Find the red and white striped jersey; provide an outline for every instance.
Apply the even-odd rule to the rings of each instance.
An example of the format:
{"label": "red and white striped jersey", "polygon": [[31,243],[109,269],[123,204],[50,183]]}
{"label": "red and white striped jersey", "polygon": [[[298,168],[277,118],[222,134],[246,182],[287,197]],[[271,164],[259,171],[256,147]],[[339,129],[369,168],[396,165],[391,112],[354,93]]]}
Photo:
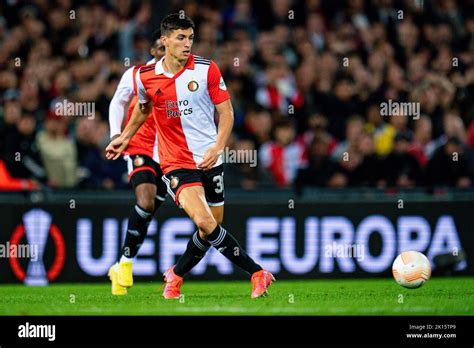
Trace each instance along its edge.
{"label": "red and white striped jersey", "polygon": [[[217,129],[214,119],[214,113],[215,105],[219,104],[230,98],[218,67],[213,61],[196,56],[190,55],[186,64],[182,70],[174,75],[165,72],[163,66],[164,57],[156,63],[148,66],[142,66],[136,76],[136,80],[139,103],[153,102],[153,116],[157,126],[159,149],[160,163],[164,173],[177,169],[197,169],[197,165],[201,163],[206,150],[215,145],[217,138]],[[222,164],[220,156],[215,166]]]}
{"label": "red and white striped jersey", "polygon": [[[155,63],[155,59],[152,59],[145,65],[134,66],[130,68],[123,74],[116,91],[111,101],[109,108],[109,115],[110,137],[121,133],[123,120],[125,113],[125,106],[129,103],[127,115],[124,126],[125,127],[128,123],[131,117],[135,105],[137,101],[136,74],[138,70],[141,66],[146,66]],[[124,155],[135,155],[140,154],[149,156],[159,164],[159,158],[158,154],[156,128],[153,118],[149,118],[144,123],[130,141]]]}
{"label": "red and white striped jersey", "polygon": [[294,182],[299,168],[304,168],[307,164],[307,155],[304,143],[300,141],[294,141],[285,147],[273,141],[269,141],[261,146],[259,153],[260,162],[264,167],[270,171],[277,185],[281,187],[290,185]]}

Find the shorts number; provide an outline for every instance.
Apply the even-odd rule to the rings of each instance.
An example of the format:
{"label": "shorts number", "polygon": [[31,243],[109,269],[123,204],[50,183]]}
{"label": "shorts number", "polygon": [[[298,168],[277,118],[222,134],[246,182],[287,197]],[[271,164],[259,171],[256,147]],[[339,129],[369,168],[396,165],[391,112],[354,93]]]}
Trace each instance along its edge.
{"label": "shorts number", "polygon": [[223,175],[224,174],[216,176],[213,178],[213,182],[215,182],[217,187],[215,188],[215,192],[218,194],[222,193],[224,188],[224,184]]}

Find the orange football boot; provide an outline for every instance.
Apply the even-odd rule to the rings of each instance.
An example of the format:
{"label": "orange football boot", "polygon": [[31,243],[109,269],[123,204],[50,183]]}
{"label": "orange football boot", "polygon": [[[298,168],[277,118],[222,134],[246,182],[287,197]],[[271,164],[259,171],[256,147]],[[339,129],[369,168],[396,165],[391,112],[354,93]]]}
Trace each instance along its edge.
{"label": "orange football boot", "polygon": [[173,270],[175,266],[171,266],[163,275],[166,283],[164,286],[163,297],[166,299],[179,299],[180,295],[180,288],[182,284],[183,280],[183,278],[175,274]]}
{"label": "orange football boot", "polygon": [[260,270],[260,271],[253,273],[251,278],[252,290],[251,297],[252,299],[267,295],[267,290],[270,285],[275,279],[273,275],[269,272],[264,270]]}

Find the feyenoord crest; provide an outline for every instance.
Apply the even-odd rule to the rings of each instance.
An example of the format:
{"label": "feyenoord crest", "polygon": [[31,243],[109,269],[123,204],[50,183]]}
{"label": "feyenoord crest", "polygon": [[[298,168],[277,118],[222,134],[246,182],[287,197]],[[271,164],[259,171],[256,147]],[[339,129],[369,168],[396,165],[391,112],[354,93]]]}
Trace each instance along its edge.
{"label": "feyenoord crest", "polygon": [[199,84],[195,81],[193,80],[188,83],[188,88],[191,92],[195,92],[199,87]]}
{"label": "feyenoord crest", "polygon": [[136,167],[140,166],[144,164],[144,158],[140,156],[136,156],[133,162]]}
{"label": "feyenoord crest", "polygon": [[178,186],[179,182],[179,178],[174,176],[172,176],[170,184],[171,188],[174,189]]}

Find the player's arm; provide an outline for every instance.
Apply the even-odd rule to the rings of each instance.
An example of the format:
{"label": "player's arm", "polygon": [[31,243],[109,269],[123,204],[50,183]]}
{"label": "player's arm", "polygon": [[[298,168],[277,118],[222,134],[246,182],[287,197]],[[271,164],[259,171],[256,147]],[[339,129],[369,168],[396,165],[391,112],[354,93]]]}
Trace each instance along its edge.
{"label": "player's arm", "polygon": [[212,60],[211,62],[208,74],[208,89],[209,95],[215,106],[219,115],[218,133],[215,145],[207,150],[204,155],[203,160],[198,166],[200,169],[207,170],[211,169],[217,161],[220,155],[222,154],[230,136],[232,131],[234,120],[234,114],[232,104],[223,79],[217,66]]}
{"label": "player's arm", "polygon": [[124,117],[126,113],[126,105],[130,102],[133,97],[134,92],[133,83],[133,73],[134,67],[131,67],[124,73],[122,77],[111,101],[109,107],[109,120],[110,138],[113,139],[117,137],[121,134],[123,121]]}
{"label": "player's arm", "polygon": [[129,141],[133,137],[144,122],[147,118],[152,108],[152,101],[143,104],[141,103],[136,103],[131,117],[129,122],[121,135],[122,139]]}
{"label": "player's arm", "polygon": [[138,71],[136,75],[137,90],[138,102],[135,106],[130,119],[127,125],[121,135],[110,142],[106,149],[106,158],[116,160],[127,147],[130,140],[135,134],[143,123],[144,123],[152,108],[152,103],[148,96],[140,78],[140,71]]}
{"label": "player's arm", "polygon": [[218,134],[217,139],[216,146],[218,150],[222,153],[227,143],[232,132],[234,121],[234,113],[231,101],[232,100],[228,99],[227,100],[217,105],[216,106],[219,116]]}
{"label": "player's arm", "polygon": [[210,170],[217,161],[219,156],[222,154],[231,134],[233,126],[234,120],[234,114],[232,104],[229,98],[223,102],[219,104],[215,105],[216,109],[219,114],[219,119],[217,139],[216,144],[212,147],[207,150],[204,156],[203,161],[199,164],[199,168],[205,170]]}
{"label": "player's arm", "polygon": [[116,160],[120,155],[127,147],[130,140],[136,133],[140,127],[146,120],[151,110],[152,104],[151,102],[144,103],[146,104],[136,103],[132,115],[127,125],[122,133],[116,138],[112,140],[106,149],[107,154],[106,155],[107,159],[111,159]]}

